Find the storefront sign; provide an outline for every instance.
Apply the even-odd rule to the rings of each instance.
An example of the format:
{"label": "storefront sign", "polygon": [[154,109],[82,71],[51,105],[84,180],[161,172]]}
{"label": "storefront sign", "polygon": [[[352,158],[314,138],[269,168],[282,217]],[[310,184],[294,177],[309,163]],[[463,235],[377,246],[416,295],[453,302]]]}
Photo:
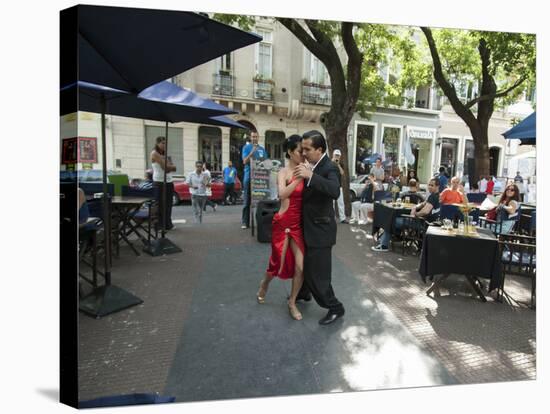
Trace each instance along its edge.
{"label": "storefront sign", "polygon": [[435,139],[435,131],[433,130],[426,130],[422,129],[408,128],[407,132],[410,138],[429,139]]}

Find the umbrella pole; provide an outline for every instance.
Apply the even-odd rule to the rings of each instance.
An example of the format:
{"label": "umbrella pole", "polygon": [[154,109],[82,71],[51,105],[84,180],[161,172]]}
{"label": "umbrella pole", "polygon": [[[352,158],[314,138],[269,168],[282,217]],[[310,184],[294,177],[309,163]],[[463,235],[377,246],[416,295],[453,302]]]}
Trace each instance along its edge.
{"label": "umbrella pole", "polygon": [[106,150],[106,121],[105,117],[106,109],[106,102],[105,95],[101,93],[101,128],[102,150],[102,156],[103,200],[103,215],[104,233],[105,255],[105,286],[111,285],[111,218],[109,205],[110,199],[109,201],[110,196],[108,192],[107,181]]}
{"label": "umbrella pole", "polygon": [[79,301],[79,309],[88,315],[98,318],[143,303],[143,300],[124,290],[111,284],[111,230],[110,197],[107,188],[106,145],[106,124],[105,120],[106,106],[106,99],[104,94],[101,94],[101,130],[103,173],[103,219],[104,235],[105,267],[104,271],[105,283],[103,286],[97,287],[88,295]]}
{"label": "umbrella pole", "polygon": [[166,197],[167,189],[166,190],[167,184],[167,165],[168,159],[167,155],[168,151],[168,123],[166,120],[165,125],[165,138],[164,161],[164,165],[163,186],[162,191],[163,205],[163,209],[162,230],[161,232],[163,240],[165,238],[166,226],[167,216],[166,218],[168,208],[167,207],[167,201]]}

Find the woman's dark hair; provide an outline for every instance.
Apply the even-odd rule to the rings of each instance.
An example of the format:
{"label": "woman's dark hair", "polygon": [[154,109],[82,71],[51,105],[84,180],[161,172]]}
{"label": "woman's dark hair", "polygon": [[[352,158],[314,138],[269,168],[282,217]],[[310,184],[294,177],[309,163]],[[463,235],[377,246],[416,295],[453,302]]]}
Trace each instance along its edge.
{"label": "woman's dark hair", "polygon": [[[500,197],[499,204],[503,204],[508,205],[511,200],[516,200],[514,201],[519,202],[519,189],[517,185],[515,184],[510,184],[505,187],[503,192]],[[513,187],[514,191],[514,196],[509,198],[507,196],[507,189],[508,189]]]}
{"label": "woman's dark hair", "polygon": [[283,150],[287,159],[291,158],[290,157],[288,153],[288,151],[294,151],[302,141],[302,137],[299,135],[295,134],[288,137],[283,144]]}
{"label": "woman's dark hair", "polygon": [[319,131],[315,130],[311,130],[303,134],[303,139],[311,139],[312,143],[312,147],[315,149],[321,148],[323,153],[325,153],[327,149],[327,146],[326,141],[324,137]]}
{"label": "woman's dark hair", "polygon": [[167,139],[163,136],[158,136],[156,139],[156,144],[155,142],[154,150],[158,152],[159,154],[163,154],[164,152],[161,150],[160,149],[158,145],[162,142],[166,140]]}

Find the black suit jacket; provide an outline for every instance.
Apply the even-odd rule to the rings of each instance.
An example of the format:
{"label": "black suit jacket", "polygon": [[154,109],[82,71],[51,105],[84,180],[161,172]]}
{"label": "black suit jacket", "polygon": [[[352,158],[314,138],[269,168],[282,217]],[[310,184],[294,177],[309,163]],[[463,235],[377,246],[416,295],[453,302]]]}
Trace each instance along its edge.
{"label": "black suit jacket", "polygon": [[315,168],[309,186],[307,186],[307,180],[304,180],[303,205],[302,213],[303,219],[303,228],[305,243],[307,247],[332,247],[336,242],[336,224],[333,203],[340,196],[340,173],[338,167],[325,155]]}

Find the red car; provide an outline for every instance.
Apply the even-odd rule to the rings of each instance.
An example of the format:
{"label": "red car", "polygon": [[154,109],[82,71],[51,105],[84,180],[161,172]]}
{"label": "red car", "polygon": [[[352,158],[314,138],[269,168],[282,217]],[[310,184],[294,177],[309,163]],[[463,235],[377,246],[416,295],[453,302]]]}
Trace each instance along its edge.
{"label": "red car", "polygon": [[[175,206],[183,201],[191,201],[191,196],[189,190],[189,186],[185,180],[179,180],[175,177],[174,182],[174,198],[173,202]],[[223,178],[220,173],[211,173],[212,178],[211,185],[212,194],[208,199],[218,202],[223,202],[224,188]],[[238,199],[241,194],[242,184],[237,176],[236,178],[234,190],[237,195]]]}

